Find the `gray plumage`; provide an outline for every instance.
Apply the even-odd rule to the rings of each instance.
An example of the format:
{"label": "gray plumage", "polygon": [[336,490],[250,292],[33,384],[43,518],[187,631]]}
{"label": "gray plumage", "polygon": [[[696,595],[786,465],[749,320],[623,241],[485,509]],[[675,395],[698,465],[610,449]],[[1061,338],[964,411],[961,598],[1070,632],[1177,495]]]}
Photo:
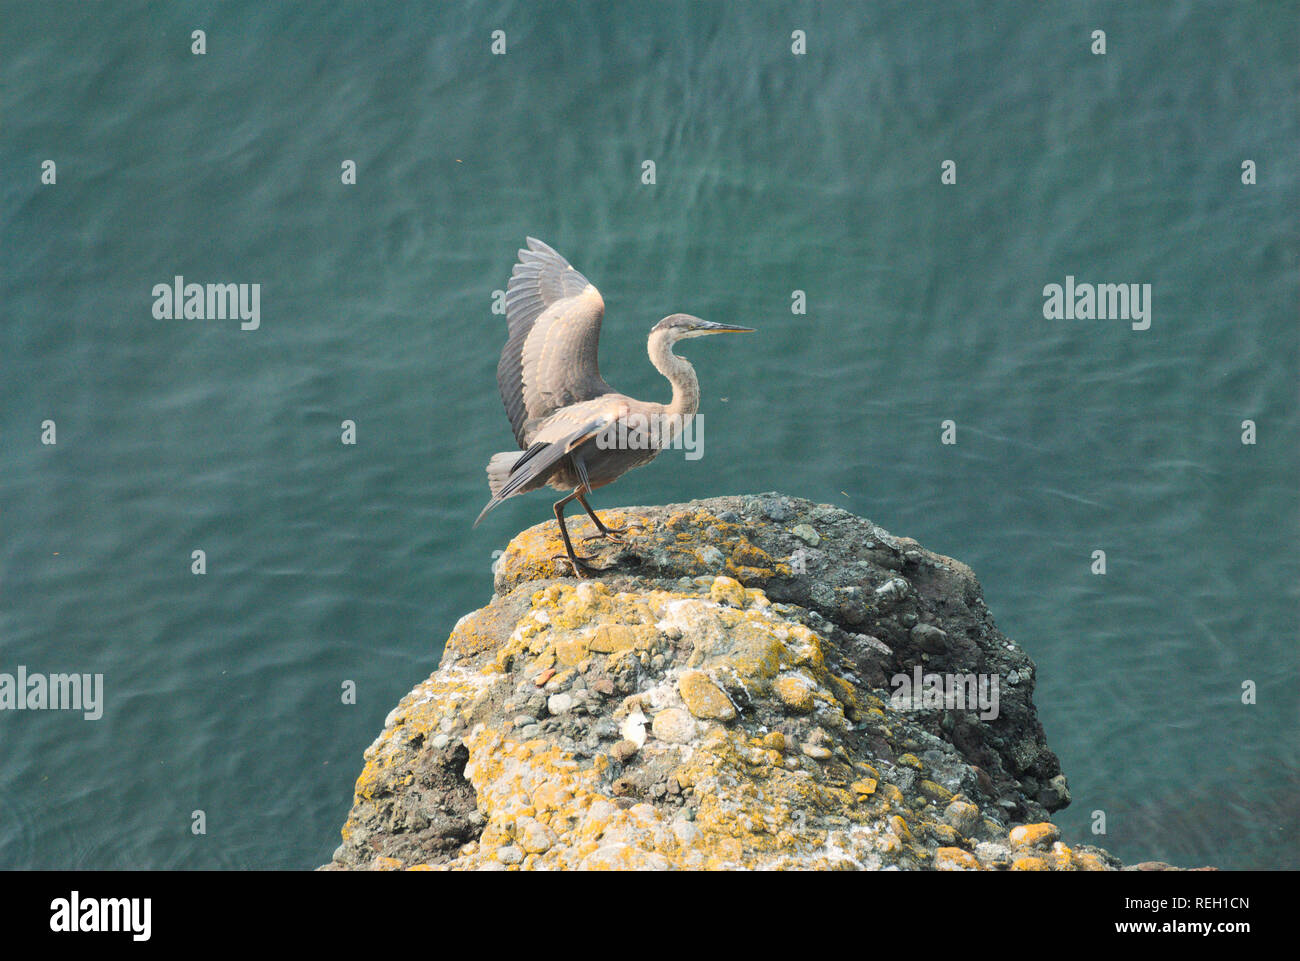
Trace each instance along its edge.
{"label": "gray plumage", "polygon": [[700,394],[693,367],[671,351],[679,339],[723,332],[749,332],[748,328],[713,323],[685,314],[673,314],[658,323],[649,335],[648,350],[652,363],[672,383],[673,397],[668,405],[640,401],[614,391],[599,374],[597,353],[605,303],[598,290],[551,247],[531,236],[519,253],[506,292],[507,340],[498,365],[498,387],[520,451],[493,454],[487,468],[491,498],[474,524],[505,499],[546,486],[572,492],[553,506],[568,556],[579,577],[585,566],[574,552],[563,519],[563,506],[576,497],[604,536],[617,534],[598,519],[584,496],[652,458],[674,438],[670,430],[660,437],[658,447],[646,443],[643,431],[635,444],[602,447],[596,440],[604,431],[608,437],[656,420],[663,425],[679,425],[697,412]]}

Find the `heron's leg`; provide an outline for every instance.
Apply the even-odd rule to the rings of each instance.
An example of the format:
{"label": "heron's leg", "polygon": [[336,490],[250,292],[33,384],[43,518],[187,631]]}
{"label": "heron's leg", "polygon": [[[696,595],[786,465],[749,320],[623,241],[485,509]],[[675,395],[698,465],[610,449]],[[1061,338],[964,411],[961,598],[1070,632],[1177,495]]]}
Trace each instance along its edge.
{"label": "heron's leg", "polygon": [[581,578],[586,576],[590,573],[597,573],[603,570],[589,564],[583,559],[579,558],[574,551],[564,520],[563,513],[565,505],[579,496],[580,488],[569,495],[556,502],[553,506],[554,511],[566,550],[567,556],[577,577]]}
{"label": "heron's leg", "polygon": [[574,493],[577,499],[596,526],[600,533],[595,535],[590,535],[583,540],[589,540],[599,537],[606,537],[618,543],[624,543],[623,539],[617,535],[632,529],[643,530],[642,524],[626,524],[621,527],[609,527],[602,522],[587,502],[581,488]]}

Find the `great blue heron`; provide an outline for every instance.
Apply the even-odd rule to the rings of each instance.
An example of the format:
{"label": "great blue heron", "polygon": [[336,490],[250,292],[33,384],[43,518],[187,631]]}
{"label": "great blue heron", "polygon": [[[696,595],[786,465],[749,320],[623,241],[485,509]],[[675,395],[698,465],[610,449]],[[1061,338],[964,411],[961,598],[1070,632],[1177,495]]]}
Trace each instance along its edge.
{"label": "great blue heron", "polygon": [[651,362],[672,384],[672,401],[667,405],[637,400],[614,391],[599,374],[597,353],[604,303],[598,289],[548,245],[529,236],[505,291],[508,338],[498,365],[497,381],[520,450],[493,454],[486,468],[492,497],[474,523],[507,498],[547,486],[570,493],[552,505],[569,560],[577,577],[596,570],[575,554],[564,520],[564,506],[576,498],[604,537],[615,538],[624,529],[605,526],[588,503],[585,495],[653,459],[697,412],[701,393],[692,364],[671,352],[677,340],[724,332],[751,332],[751,328],[710,322],[687,314],[673,314],[660,321],[650,332],[647,348]]}

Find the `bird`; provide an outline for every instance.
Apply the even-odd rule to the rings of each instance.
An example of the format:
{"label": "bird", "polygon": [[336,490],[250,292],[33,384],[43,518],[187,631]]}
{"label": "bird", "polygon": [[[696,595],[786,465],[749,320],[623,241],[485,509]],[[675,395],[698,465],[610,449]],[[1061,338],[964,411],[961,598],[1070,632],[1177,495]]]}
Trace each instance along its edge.
{"label": "bird", "polygon": [[713,322],[680,312],[666,316],[651,329],[646,346],[651,363],[672,384],[669,404],[642,401],[615,391],[601,376],[596,359],[605,304],[599,290],[552,247],[530,236],[520,251],[504,296],[508,336],[497,366],[498,388],[519,449],[492,454],[486,468],[491,497],[473,525],[508,498],[548,486],[567,493],[552,506],[574,576],[582,579],[603,570],[576,555],[564,518],[564,507],[576,499],[594,523],[600,536],[619,542],[627,528],[604,525],[586,499],[588,495],[651,460],[678,437],[686,421],[698,412],[701,394],[693,365],[672,351],[678,341],[712,334],[753,332],[753,328]]}

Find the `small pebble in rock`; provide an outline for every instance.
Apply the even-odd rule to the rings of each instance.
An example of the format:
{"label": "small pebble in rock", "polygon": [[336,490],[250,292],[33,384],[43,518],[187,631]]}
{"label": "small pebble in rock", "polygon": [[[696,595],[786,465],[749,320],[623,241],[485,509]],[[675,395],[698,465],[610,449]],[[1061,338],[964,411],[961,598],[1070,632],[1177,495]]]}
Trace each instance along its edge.
{"label": "small pebble in rock", "polygon": [[652,726],[652,731],[657,739],[670,743],[685,743],[691,740],[695,732],[696,723],[688,712],[675,708],[670,708],[656,713]]}
{"label": "small pebble in rock", "polygon": [[943,817],[945,822],[967,837],[971,836],[980,826],[982,821],[979,810],[975,805],[964,801],[954,801],[946,807]]}
{"label": "small pebble in rock", "polygon": [[554,835],[546,826],[531,818],[522,819],[519,835],[518,843],[524,850],[532,854],[543,853],[551,847],[554,842]]}
{"label": "small pebble in rock", "polygon": [[567,693],[555,693],[548,700],[547,705],[549,712],[553,715],[558,715],[566,712],[573,706],[573,701],[572,696]]}
{"label": "small pebble in rock", "polygon": [[707,567],[711,568],[721,566],[724,562],[725,558],[721,551],[716,547],[712,545],[708,545],[699,551],[700,561]]}
{"label": "small pebble in rock", "polygon": [[648,719],[639,708],[629,712],[620,729],[623,739],[630,741],[639,747],[643,745],[646,738],[645,725]]}
{"label": "small pebble in rock", "polygon": [[947,648],[947,633],[941,629],[928,624],[917,624],[910,632],[912,640],[924,651],[931,653],[944,653]]}
{"label": "small pebble in rock", "polygon": [[877,604],[882,605],[892,605],[903,599],[907,594],[910,586],[906,580],[896,577],[888,580],[874,591]]}
{"label": "small pebble in rock", "polygon": [[821,539],[820,535],[810,526],[806,524],[799,524],[794,527],[791,532],[793,536],[797,538],[807,545],[815,547],[820,543]]}
{"label": "small pebble in rock", "polygon": [[777,500],[767,500],[763,502],[762,509],[768,518],[777,522],[783,522],[789,520],[793,515],[791,508],[781,501]]}

